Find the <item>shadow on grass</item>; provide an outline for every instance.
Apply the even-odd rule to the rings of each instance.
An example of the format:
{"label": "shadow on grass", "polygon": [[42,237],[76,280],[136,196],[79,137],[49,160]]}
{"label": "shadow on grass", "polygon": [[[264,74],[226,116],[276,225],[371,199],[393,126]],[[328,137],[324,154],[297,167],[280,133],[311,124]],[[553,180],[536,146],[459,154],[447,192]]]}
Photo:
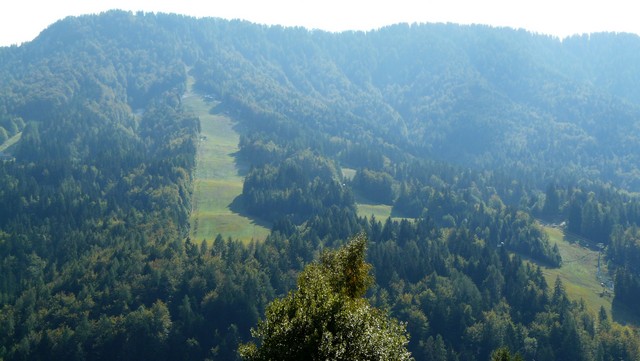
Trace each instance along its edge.
{"label": "shadow on grass", "polygon": [[238,150],[238,151],[228,154],[229,156],[234,158],[234,163],[237,171],[237,175],[244,178],[248,173],[250,168],[249,165],[250,163],[246,156],[243,154],[241,150]]}
{"label": "shadow on grass", "polygon": [[238,215],[250,219],[251,223],[265,228],[267,229],[271,229],[271,224],[268,222],[259,218],[255,217],[247,212],[244,202],[243,196],[242,194],[235,197],[233,201],[228,205],[229,210]]}
{"label": "shadow on grass", "polygon": [[393,206],[391,210],[391,217],[394,218],[409,219],[411,220],[419,218],[414,215],[408,214],[397,209],[397,207]]}
{"label": "shadow on grass", "polygon": [[563,234],[563,239],[567,242],[571,244],[575,244],[583,247],[592,251],[598,252],[601,248],[599,247],[597,242],[592,241],[588,239],[572,233],[564,229]]}
{"label": "shadow on grass", "polygon": [[612,317],[615,322],[625,325],[630,325],[636,327],[640,326],[640,310],[633,309],[619,301],[614,297],[612,304]]}
{"label": "shadow on grass", "polygon": [[206,103],[211,105],[211,107],[209,111],[209,114],[214,115],[227,114],[231,109],[223,103],[221,102],[217,102],[205,98]]}

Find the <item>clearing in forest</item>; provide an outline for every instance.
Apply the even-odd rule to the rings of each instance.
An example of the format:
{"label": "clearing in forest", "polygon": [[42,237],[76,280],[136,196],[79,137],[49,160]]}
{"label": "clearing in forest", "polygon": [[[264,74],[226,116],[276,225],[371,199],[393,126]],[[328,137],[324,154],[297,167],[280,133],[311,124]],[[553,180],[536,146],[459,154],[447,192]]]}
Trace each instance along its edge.
{"label": "clearing in forest", "polygon": [[21,139],[22,133],[21,131],[10,138],[6,140],[3,144],[0,145],[0,152],[4,152],[8,149],[14,145]]}
{"label": "clearing in forest", "polygon": [[192,91],[193,79],[189,79],[188,86],[189,91],[184,95],[183,104],[200,118],[201,130],[197,153],[193,195],[192,200],[193,207],[190,222],[190,236],[193,241],[208,240],[213,240],[219,233],[225,238],[237,239],[247,243],[252,239],[259,241],[264,240],[269,233],[269,229],[261,222],[243,215],[241,207],[236,205],[231,209],[235,199],[242,193],[243,183],[242,173],[246,167],[235,155],[238,151],[239,135],[234,128],[235,122],[226,115],[218,114],[212,114],[211,110],[216,103],[208,101],[202,96]]}
{"label": "clearing in forest", "polygon": [[[413,220],[410,218],[400,217],[393,213],[393,205],[384,204],[370,200],[364,195],[356,191],[354,193],[356,200],[357,213],[359,217],[364,217],[371,218],[373,215],[378,221],[385,222],[387,218],[391,217],[394,221],[400,221],[403,219],[408,219]],[[355,177],[356,171],[355,169],[343,167],[341,170],[343,177],[346,181],[351,181]]]}
{"label": "clearing in forest", "polygon": [[[598,250],[594,249],[588,248],[586,243],[577,239],[568,239],[562,230],[554,227],[544,226],[544,230],[548,234],[551,244],[557,243],[562,259],[562,266],[559,268],[549,268],[543,267],[543,272],[550,287],[554,286],[556,278],[559,276],[563,284],[568,295],[575,300],[583,299],[590,311],[595,315],[602,305],[611,316],[611,308],[613,296],[609,288],[605,288],[607,292],[603,292],[603,287],[597,277],[598,257]],[[601,258],[602,267],[601,272],[606,275],[606,269],[604,266],[603,258]]]}
{"label": "clearing in forest", "polygon": [[577,237],[565,234],[562,229],[546,226],[542,226],[550,239],[550,244],[557,243],[562,259],[562,266],[558,268],[552,268],[542,267],[544,276],[551,288],[555,283],[556,277],[560,277],[567,293],[572,300],[583,300],[591,313],[596,315],[602,305],[610,316],[616,321],[623,324],[638,324],[637,320],[627,311],[619,307],[612,308],[613,294],[613,283],[608,274],[605,257],[600,254],[600,270],[598,272],[599,248],[588,241]]}

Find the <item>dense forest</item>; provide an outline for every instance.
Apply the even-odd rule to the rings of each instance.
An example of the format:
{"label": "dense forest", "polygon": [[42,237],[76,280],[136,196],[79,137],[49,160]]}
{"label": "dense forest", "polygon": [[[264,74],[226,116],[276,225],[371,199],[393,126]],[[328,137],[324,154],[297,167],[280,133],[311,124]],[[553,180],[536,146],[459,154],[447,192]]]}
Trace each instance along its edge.
{"label": "dense forest", "polygon": [[[270,358],[257,353],[271,339],[253,340],[252,335],[269,335],[266,320],[304,291],[308,277],[331,289],[340,277],[323,275],[340,256],[354,234],[366,239],[366,260],[372,281],[355,293],[367,299],[338,298],[337,308],[377,311],[361,322],[387,318],[414,360],[486,360],[501,354],[531,360],[640,360],[640,338],[636,328],[622,325],[604,310],[592,315],[583,301],[570,299],[560,278],[548,285],[539,266],[559,267],[564,260],[536,219],[565,224],[566,230],[602,246],[615,286],[614,303],[640,315],[637,301],[640,291],[640,37],[628,34],[595,34],[559,39],[512,29],[448,24],[400,24],[368,32],[331,33],[208,18],[198,19],[176,15],[112,11],[98,15],[70,17],[51,25],[30,43],[0,49],[0,261],[0,360],[233,360]],[[200,122],[182,103],[190,76],[200,94],[216,100],[212,112],[225,113],[238,121],[240,157],[250,164],[239,201],[248,214],[269,222],[272,231],[266,240],[244,243],[231,238],[189,239],[188,233]],[[392,207],[393,218],[381,219],[357,214],[358,196]]]}

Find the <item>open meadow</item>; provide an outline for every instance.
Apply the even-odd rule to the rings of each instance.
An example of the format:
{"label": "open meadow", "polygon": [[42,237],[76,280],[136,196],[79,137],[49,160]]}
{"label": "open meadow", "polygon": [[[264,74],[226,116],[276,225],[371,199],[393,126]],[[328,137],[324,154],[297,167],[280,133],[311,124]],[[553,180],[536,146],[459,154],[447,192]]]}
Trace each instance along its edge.
{"label": "open meadow", "polygon": [[[229,237],[248,243],[251,239],[263,241],[270,231],[264,223],[243,215],[241,206],[235,205],[231,210],[235,199],[242,193],[244,164],[234,155],[238,152],[239,135],[234,129],[235,122],[226,115],[216,114],[211,114],[210,110],[215,104],[206,100],[201,96],[193,92],[189,91],[183,100],[184,105],[200,118],[201,130],[197,154],[190,236],[194,240],[211,240],[220,234],[225,238]],[[190,90],[193,83],[189,82]]]}

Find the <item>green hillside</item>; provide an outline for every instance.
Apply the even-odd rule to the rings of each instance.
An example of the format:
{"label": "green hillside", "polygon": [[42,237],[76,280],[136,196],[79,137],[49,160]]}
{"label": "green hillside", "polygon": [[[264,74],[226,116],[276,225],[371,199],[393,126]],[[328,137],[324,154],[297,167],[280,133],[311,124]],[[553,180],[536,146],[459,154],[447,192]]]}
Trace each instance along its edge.
{"label": "green hillside", "polygon": [[557,276],[562,280],[570,297],[575,300],[584,300],[590,310],[595,316],[602,306],[611,316],[613,294],[608,281],[606,288],[601,285],[606,279],[610,279],[604,257],[601,258],[601,276],[598,280],[598,251],[588,247],[585,243],[574,238],[572,243],[559,228],[545,227],[545,231],[550,236],[550,241],[558,245],[563,261],[562,267],[556,268],[545,268],[544,273],[549,285],[553,285]]}
{"label": "green hillside", "polygon": [[[178,15],[113,11],[65,19],[49,26],[32,42],[0,50],[0,140],[13,158],[0,163],[0,360],[240,360],[239,349],[249,359],[273,348],[285,353],[295,348],[305,355],[383,349],[390,341],[402,356],[420,361],[485,361],[498,349],[520,354],[524,360],[640,360],[640,337],[634,321],[640,314],[640,152],[640,37],[628,34],[595,34],[559,39],[507,28],[449,24],[398,24],[367,32],[338,33]],[[559,224],[590,244],[601,244],[615,293],[603,296],[595,272],[597,252],[578,245],[555,229],[540,227],[538,219]],[[394,332],[369,337],[364,333],[387,328]],[[305,306],[316,316],[306,318]]]}
{"label": "green hillside", "polygon": [[640,320],[636,314],[626,306],[618,305],[613,309],[614,290],[612,289],[613,281],[607,266],[606,257],[600,253],[600,269],[598,273],[598,262],[599,254],[598,247],[588,240],[578,237],[567,235],[559,228],[544,226],[545,231],[549,236],[551,242],[558,245],[563,261],[562,267],[556,268],[549,268],[545,267],[543,272],[549,285],[553,285],[557,277],[561,279],[569,296],[576,301],[583,300],[591,313],[596,315],[602,306],[612,319],[623,324],[640,325]]}
{"label": "green hillside", "polygon": [[237,158],[239,135],[233,128],[236,123],[227,116],[210,113],[215,104],[204,100],[202,96],[192,91],[192,79],[190,79],[187,92],[183,98],[184,105],[200,119],[200,136],[196,158],[196,167],[194,175],[190,233],[190,237],[195,240],[212,240],[219,234],[226,238],[238,239],[247,242],[251,240],[264,240],[270,231],[260,222],[242,215],[242,206],[237,205],[232,209],[235,199],[242,194],[243,179],[242,174],[247,171],[247,164]]}

